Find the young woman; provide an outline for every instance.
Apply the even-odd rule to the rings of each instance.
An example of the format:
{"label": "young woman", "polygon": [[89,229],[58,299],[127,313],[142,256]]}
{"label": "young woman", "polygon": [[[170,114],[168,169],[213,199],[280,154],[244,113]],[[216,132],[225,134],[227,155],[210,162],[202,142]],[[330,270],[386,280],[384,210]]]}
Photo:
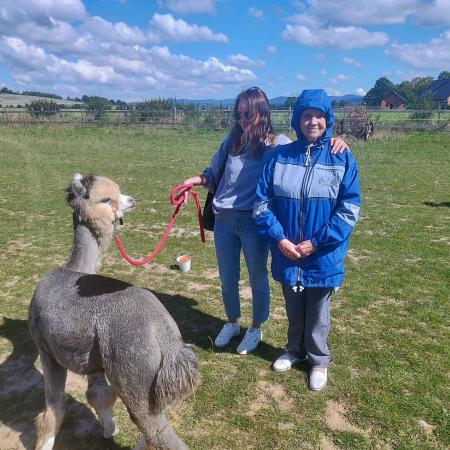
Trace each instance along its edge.
{"label": "young woman", "polygon": [[[234,106],[234,126],[213,157],[210,166],[200,175],[189,178],[183,182],[206,186],[214,194],[213,209],[215,216],[214,237],[224,308],[228,320],[214,341],[217,347],[225,347],[233,337],[240,335],[240,325],[238,320],[241,316],[239,291],[240,269],[240,254],[242,249],[248,271],[252,291],[253,321],[236,351],[240,354],[247,354],[253,351],[262,340],[261,324],[269,319],[270,293],[267,267],[268,247],[266,240],[258,235],[252,216],[252,212],[255,201],[255,190],[264,165],[272,154],[274,146],[291,143],[290,139],[283,135],[276,136],[273,131],[270,115],[269,104],[266,94],[256,86],[239,93]],[[347,145],[340,139],[335,139],[333,150],[343,152]]]}

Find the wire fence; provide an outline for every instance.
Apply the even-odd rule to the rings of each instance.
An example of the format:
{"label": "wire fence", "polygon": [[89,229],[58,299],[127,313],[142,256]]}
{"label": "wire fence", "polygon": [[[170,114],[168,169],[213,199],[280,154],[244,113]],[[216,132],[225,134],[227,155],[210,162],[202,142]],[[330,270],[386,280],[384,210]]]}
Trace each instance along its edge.
{"label": "wire fence", "polygon": [[[170,127],[183,127],[221,129],[229,129],[233,123],[233,109],[205,109],[187,110],[176,108],[161,110],[137,109],[107,110],[63,109],[59,111],[50,111],[30,112],[26,109],[0,108],[0,125],[43,125],[47,124],[56,125],[101,126],[136,125]],[[380,129],[409,131],[418,130],[435,130],[450,131],[450,109],[434,110],[385,110],[367,110],[368,117],[373,125],[375,132]],[[277,131],[290,130],[292,109],[271,109],[272,124]],[[335,109],[336,123],[340,123],[343,127],[350,126],[352,108]]]}

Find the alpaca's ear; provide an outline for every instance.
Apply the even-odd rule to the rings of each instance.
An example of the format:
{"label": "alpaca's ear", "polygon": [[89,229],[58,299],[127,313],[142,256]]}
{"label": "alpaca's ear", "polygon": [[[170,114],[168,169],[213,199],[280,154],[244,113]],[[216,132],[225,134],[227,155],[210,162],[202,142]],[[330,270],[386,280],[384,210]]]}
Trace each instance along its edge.
{"label": "alpaca's ear", "polygon": [[84,178],[81,174],[77,173],[76,172],[73,176],[73,180],[71,186],[68,188],[71,190],[72,194],[75,198],[86,198],[87,196],[87,187]]}
{"label": "alpaca's ear", "polygon": [[75,204],[72,202],[89,198],[90,189],[92,188],[95,178],[93,175],[83,177],[80,173],[74,173],[72,182],[66,190],[66,200],[73,208]]}

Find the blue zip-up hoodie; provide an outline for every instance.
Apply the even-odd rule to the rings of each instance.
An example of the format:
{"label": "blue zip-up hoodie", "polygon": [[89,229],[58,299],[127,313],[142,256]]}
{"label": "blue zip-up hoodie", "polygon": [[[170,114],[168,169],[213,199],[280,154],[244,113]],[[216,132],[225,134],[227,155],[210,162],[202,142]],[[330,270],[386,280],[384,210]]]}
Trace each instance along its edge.
{"label": "blue zip-up hoodie", "polygon": [[[337,287],[341,285],[344,275],[344,259],[347,251],[350,235],[358,219],[360,204],[360,194],[357,164],[351,153],[347,151],[341,154],[333,155],[330,150],[334,115],[329,98],[323,90],[305,90],[298,99],[294,109],[291,125],[296,132],[298,140],[291,143],[274,149],[274,155],[266,164],[256,192],[256,201],[253,214],[259,233],[269,239],[272,256],[272,274],[275,280],[291,286],[300,285],[306,287]],[[300,128],[300,118],[303,111],[310,108],[318,109],[326,114],[327,130],[314,144],[307,141]],[[296,244],[309,239],[317,250],[313,254],[295,261],[286,258],[278,248],[278,243],[285,238]]]}

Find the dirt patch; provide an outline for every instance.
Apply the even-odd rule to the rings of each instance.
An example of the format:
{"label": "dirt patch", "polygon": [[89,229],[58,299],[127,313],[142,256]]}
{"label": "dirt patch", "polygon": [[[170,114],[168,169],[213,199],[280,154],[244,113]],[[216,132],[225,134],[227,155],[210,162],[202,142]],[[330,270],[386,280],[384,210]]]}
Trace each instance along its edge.
{"label": "dirt patch", "polygon": [[345,407],[341,404],[337,402],[333,401],[327,401],[326,419],[326,423],[329,428],[333,430],[351,432],[360,434],[364,434],[364,431],[355,426],[348,421],[345,416],[346,412]]}
{"label": "dirt patch", "polygon": [[[17,423],[14,429],[6,426],[0,425],[0,444],[2,450],[23,450],[32,448],[32,444],[35,440],[34,426],[31,422],[31,424]],[[27,430],[25,431],[19,431],[17,430]]]}
{"label": "dirt patch", "polygon": [[204,284],[197,283],[191,282],[192,283],[188,283],[185,287],[187,291],[192,291],[197,292],[206,290],[210,288],[211,286]]}
{"label": "dirt patch", "polygon": [[248,300],[252,299],[252,291],[250,287],[246,286],[240,289],[240,294],[243,299],[247,299]]}
{"label": "dirt patch", "polygon": [[339,450],[327,436],[322,436],[321,441],[321,450]]}
{"label": "dirt patch", "polygon": [[82,393],[86,392],[88,386],[87,381],[87,376],[84,376],[76,374],[72,372],[68,371],[67,374],[66,388],[66,392],[74,392],[78,393],[82,392]]}
{"label": "dirt patch", "polygon": [[273,401],[279,410],[285,413],[292,411],[294,407],[294,399],[288,396],[283,386],[279,384],[275,384],[262,380],[259,383],[257,388],[258,392],[258,397],[250,405],[247,415],[253,416],[259,411],[270,407]]}
{"label": "dirt patch", "polygon": [[282,422],[278,423],[278,429],[281,431],[286,431],[290,430],[295,429],[296,425],[294,423],[288,422]]}
{"label": "dirt patch", "polygon": [[274,320],[283,320],[287,319],[286,312],[284,307],[276,306],[273,310],[271,314],[271,319]]}
{"label": "dirt patch", "polygon": [[208,279],[219,279],[219,275],[218,270],[214,269],[206,269],[199,275],[202,277]]}
{"label": "dirt patch", "polygon": [[427,435],[433,435],[434,431],[434,426],[428,423],[424,420],[423,419],[419,419],[418,422],[419,426],[424,430]]}
{"label": "dirt patch", "polygon": [[7,289],[8,288],[15,286],[21,279],[22,278],[16,275],[7,280],[4,285]]}

